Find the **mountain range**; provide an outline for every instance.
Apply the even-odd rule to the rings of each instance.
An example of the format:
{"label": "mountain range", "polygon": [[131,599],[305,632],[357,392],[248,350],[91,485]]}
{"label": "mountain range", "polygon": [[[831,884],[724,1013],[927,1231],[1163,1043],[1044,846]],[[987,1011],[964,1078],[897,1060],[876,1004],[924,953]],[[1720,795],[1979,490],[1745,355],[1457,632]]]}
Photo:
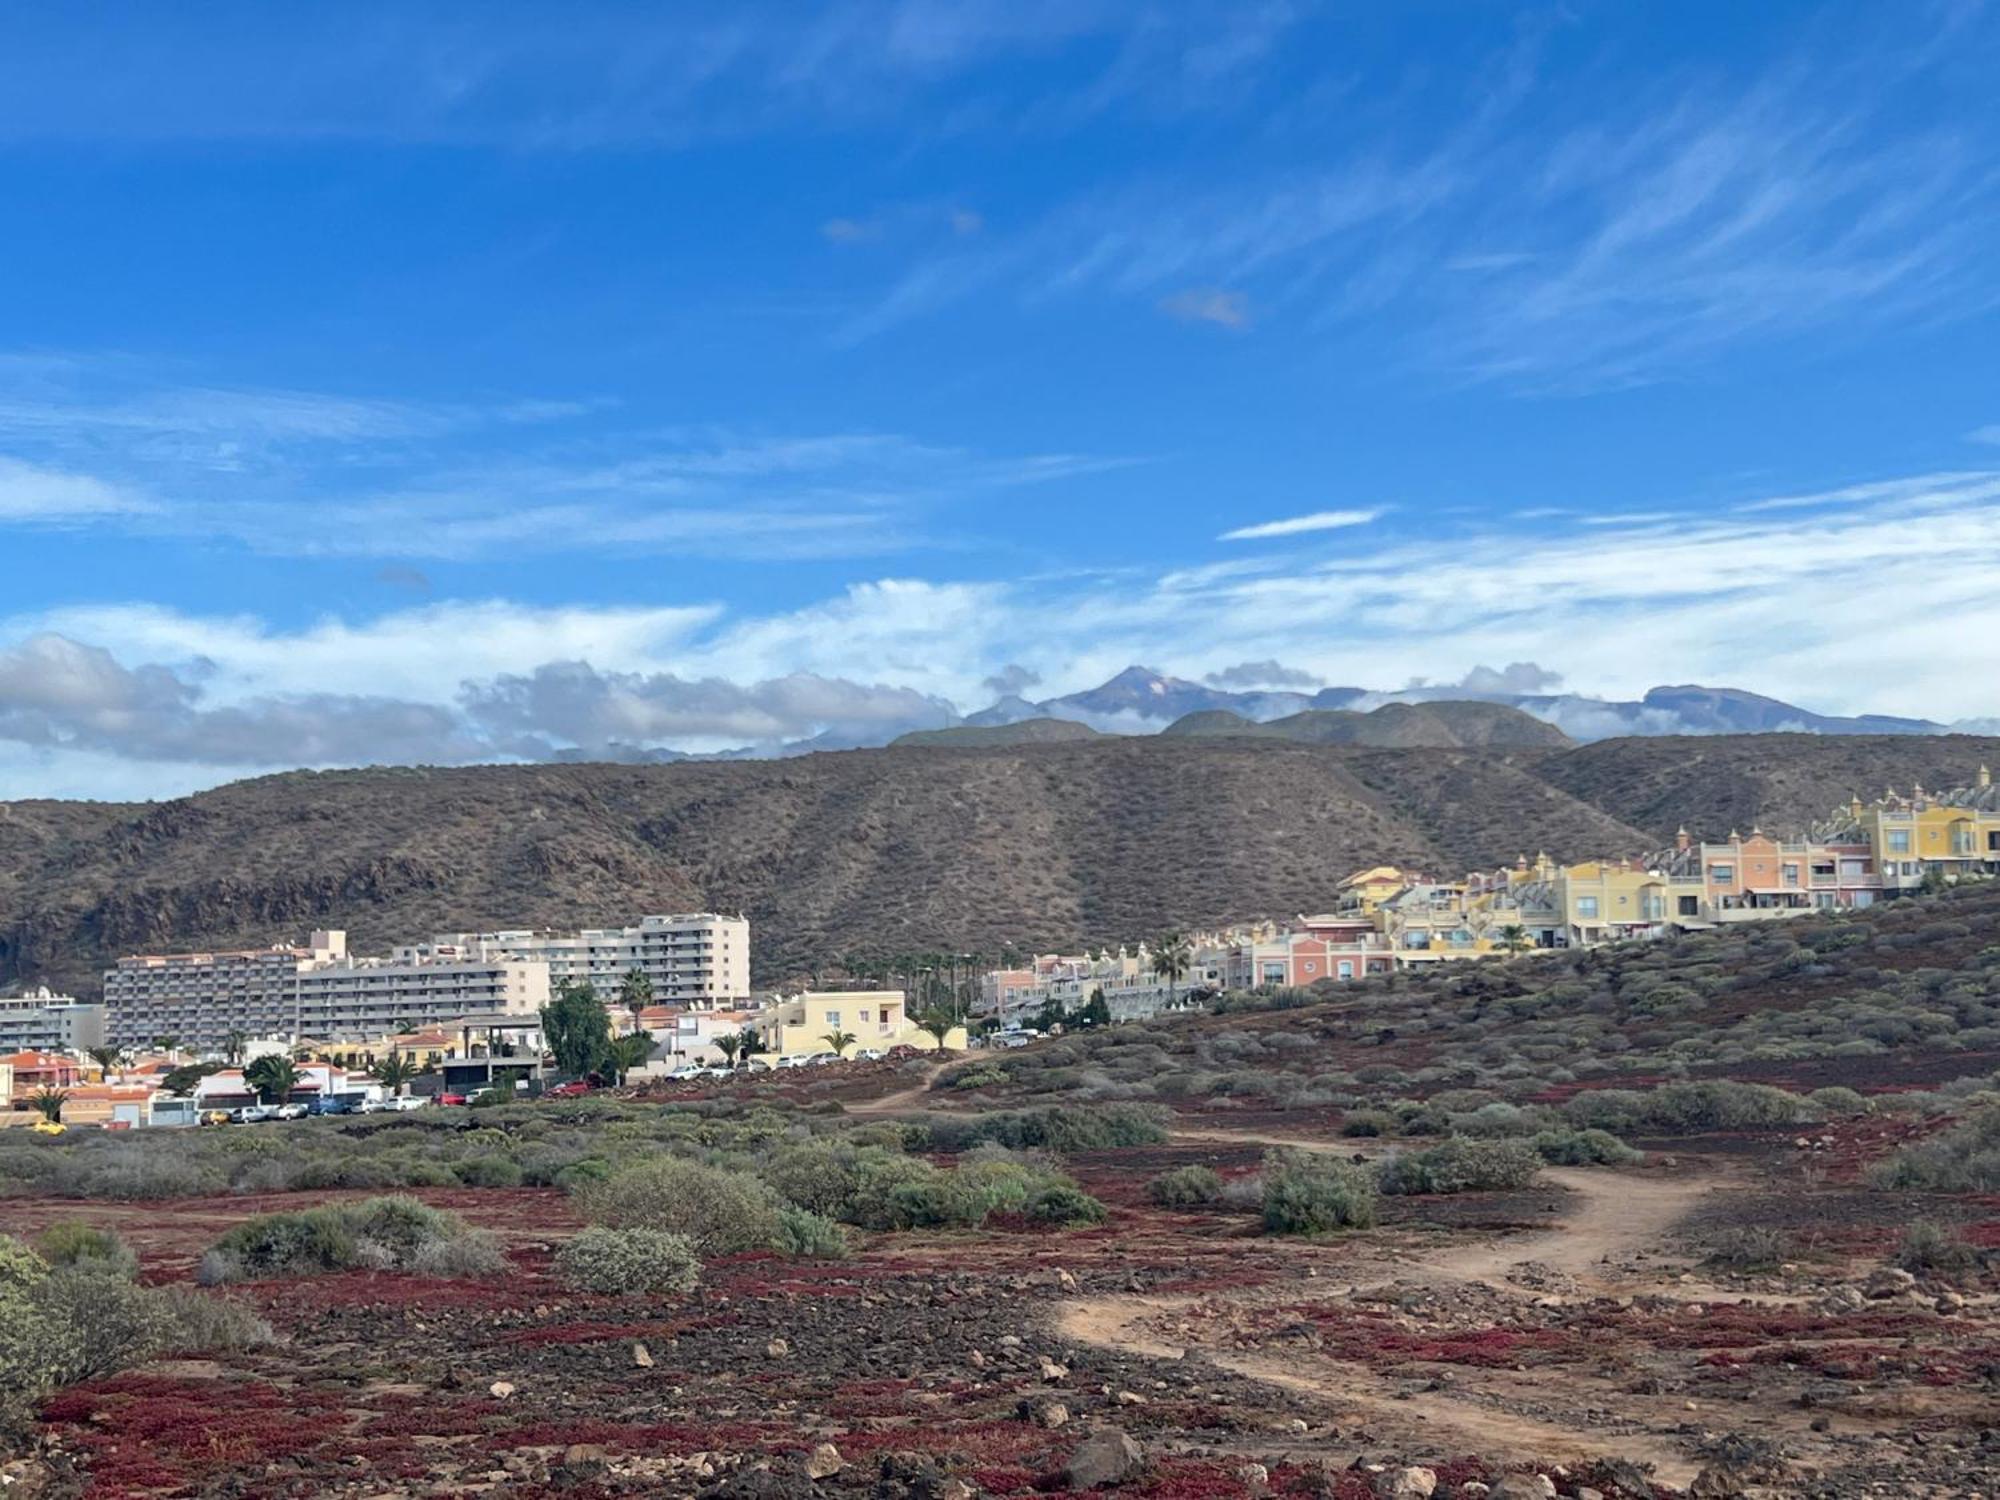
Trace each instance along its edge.
{"label": "mountain range", "polygon": [[312,927],[343,927],[364,954],[444,930],[622,924],[646,913],[719,908],[751,917],[756,984],[838,969],[839,955],[1118,943],[1181,927],[1322,909],[1352,870],[1387,861],[1451,875],[1546,851],[1563,860],[1661,848],[1682,824],[1702,835],[1798,828],[1853,793],[1970,784],[1981,764],[2000,765],[2000,740],[1958,736],[1772,734],[1517,745],[1496,742],[1545,725],[1508,707],[1458,704],[1379,711],[1305,710],[1312,734],[1490,735],[1478,748],[1322,742],[1215,721],[1153,736],[1107,735],[1055,720],[1062,742],[989,746],[926,744],[764,761],[408,768],[282,773],[159,803],[0,802],[0,985],[34,981],[95,995],[103,968],[123,953],[247,946],[301,938]]}

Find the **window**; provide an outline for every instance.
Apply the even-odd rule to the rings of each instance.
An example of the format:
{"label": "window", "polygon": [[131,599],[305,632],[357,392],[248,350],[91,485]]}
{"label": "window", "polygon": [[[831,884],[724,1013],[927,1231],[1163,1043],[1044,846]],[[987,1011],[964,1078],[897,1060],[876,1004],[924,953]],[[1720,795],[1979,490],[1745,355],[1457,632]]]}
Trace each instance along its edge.
{"label": "window", "polygon": [[1713,884],[1733,884],[1735,877],[1735,870],[1733,865],[1720,863],[1709,866],[1709,881]]}
{"label": "window", "polygon": [[1576,903],[1578,917],[1594,919],[1598,916],[1599,905],[1597,897],[1579,897]]}
{"label": "window", "polygon": [[1782,867],[1782,883],[1788,887],[1797,887],[1800,883],[1800,866],[1796,863],[1785,863]]}
{"label": "window", "polygon": [[841,1013],[837,1010],[827,1010],[826,1015],[826,1023],[829,1027],[837,1029],[841,1024]]}
{"label": "window", "polygon": [[871,1020],[871,1014],[869,1010],[864,1008],[858,1012],[858,1021],[862,1024],[868,1024]]}
{"label": "window", "polygon": [[1262,964],[1262,982],[1269,984],[1283,984],[1286,980],[1285,964],[1281,961],[1267,961]]}
{"label": "window", "polygon": [[1907,853],[1910,849],[1910,832],[1906,829],[1897,829],[1888,831],[1888,851],[1898,853]]}
{"label": "window", "polygon": [[1352,961],[1343,960],[1338,963],[1338,977],[1342,979],[1350,979],[1354,977],[1354,965]]}
{"label": "window", "polygon": [[1699,901],[1696,897],[1684,895],[1677,898],[1678,904],[1678,914],[1682,916],[1697,916],[1699,911]]}

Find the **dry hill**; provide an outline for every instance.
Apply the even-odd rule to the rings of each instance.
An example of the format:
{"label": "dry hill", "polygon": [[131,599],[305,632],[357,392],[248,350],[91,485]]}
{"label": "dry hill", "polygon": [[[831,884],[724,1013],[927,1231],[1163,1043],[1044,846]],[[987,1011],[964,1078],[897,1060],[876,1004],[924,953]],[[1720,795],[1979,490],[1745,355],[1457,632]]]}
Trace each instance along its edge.
{"label": "dry hill", "polygon": [[1450,873],[1545,849],[1559,858],[1640,851],[1663,842],[1682,821],[1700,832],[1791,827],[1855,790],[1962,783],[2000,754],[2000,740],[1774,736],[1609,742],[1564,750],[1381,750],[1260,738],[1105,738],[1080,743],[991,748],[925,746],[826,754],[769,762],[390,769],[275,775],[156,805],[0,803],[0,983],[42,979],[90,994],[105,962],[129,951],[286,940],[314,926],[344,926],[361,952],[452,927],[603,924],[651,911],[714,907],[751,916],[759,982],[774,981],[834,955],[1126,940],[1163,928],[1317,908],[1354,868],[1387,860]]}

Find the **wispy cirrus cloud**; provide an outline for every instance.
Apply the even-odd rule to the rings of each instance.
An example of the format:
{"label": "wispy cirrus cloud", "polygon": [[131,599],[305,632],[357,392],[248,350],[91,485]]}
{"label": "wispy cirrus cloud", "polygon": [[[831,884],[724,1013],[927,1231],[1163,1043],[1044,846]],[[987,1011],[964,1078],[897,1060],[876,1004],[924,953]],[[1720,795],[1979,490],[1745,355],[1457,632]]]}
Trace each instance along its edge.
{"label": "wispy cirrus cloud", "polygon": [[1367,509],[1346,509],[1322,511],[1242,526],[1221,533],[1217,539],[1221,541],[1240,541],[1285,537],[1367,525],[1378,519],[1383,512],[1380,508]]}
{"label": "wispy cirrus cloud", "polygon": [[548,552],[614,551],[776,558],[869,556],[951,543],[928,522],[956,501],[1106,472],[1136,459],[1060,451],[996,456],[881,431],[786,434],[713,427],[647,427],[607,402],[504,396],[485,401],[417,401],[184,384],[130,361],[0,358],[0,442],[19,456],[0,459],[0,525],[118,525],[127,533],[224,538],[257,552],[301,556],[478,559],[529,546]]}

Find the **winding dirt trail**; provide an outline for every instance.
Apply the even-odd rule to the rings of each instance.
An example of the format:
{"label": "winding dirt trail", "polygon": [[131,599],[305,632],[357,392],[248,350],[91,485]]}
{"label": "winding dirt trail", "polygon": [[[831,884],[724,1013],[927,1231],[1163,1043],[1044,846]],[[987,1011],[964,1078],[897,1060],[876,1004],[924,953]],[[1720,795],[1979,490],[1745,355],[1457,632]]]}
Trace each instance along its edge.
{"label": "winding dirt trail", "polygon": [[[1475,1378],[1415,1394],[1390,1394],[1377,1374],[1316,1356],[1202,1347],[1198,1351],[1223,1369],[1321,1401],[1348,1418],[1442,1456],[1467,1451],[1545,1462],[1614,1457],[1652,1463],[1663,1481],[1685,1485],[1698,1469],[1678,1447],[1654,1435],[1642,1421],[1587,1430],[1579,1423],[1547,1420],[1506,1410],[1506,1394]],[[1350,1285],[1361,1292],[1401,1282],[1487,1287],[1517,1298],[1535,1296],[1507,1280],[1508,1273],[1533,1262],[1573,1279],[1581,1291],[1641,1290],[1686,1295],[1693,1289],[1644,1277],[1635,1284],[1621,1266],[1638,1252],[1655,1252],[1671,1227],[1720,1184],[1714,1176],[1662,1179],[1598,1170],[1550,1169],[1543,1176],[1573,1194],[1574,1210],[1556,1227],[1479,1242],[1403,1262]],[[1297,1285],[1255,1289],[1223,1296],[1113,1296],[1068,1303],[1058,1317],[1058,1332],[1078,1342],[1151,1358],[1177,1359],[1191,1351],[1156,1332],[1194,1304],[1298,1302]],[[1281,1145],[1354,1156],[1355,1142],[1335,1144],[1216,1130],[1176,1131],[1177,1138],[1215,1143]]]}

